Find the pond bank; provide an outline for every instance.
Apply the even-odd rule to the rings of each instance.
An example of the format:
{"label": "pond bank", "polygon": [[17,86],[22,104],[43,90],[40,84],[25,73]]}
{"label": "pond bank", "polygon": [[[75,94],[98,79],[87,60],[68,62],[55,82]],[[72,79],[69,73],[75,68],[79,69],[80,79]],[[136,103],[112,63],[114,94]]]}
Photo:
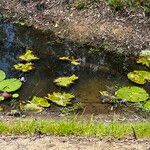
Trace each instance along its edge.
{"label": "pond bank", "polygon": [[27,1],[21,0],[19,3],[18,0],[3,0],[0,4],[0,10],[4,17],[6,17],[13,21],[21,20],[25,20],[28,24],[32,25],[36,28],[40,29],[44,31],[50,30],[57,36],[67,40],[73,42],[80,44],[85,44],[96,47],[104,47],[104,50],[113,52],[125,55],[136,56],[139,51],[150,47],[150,18],[144,15],[142,8],[135,12],[129,11],[117,12],[107,4],[103,1],[99,1],[95,2],[89,1],[85,8],[79,10],[76,6],[74,1],[63,1],[55,0],[42,2],[38,0],[34,1]]}

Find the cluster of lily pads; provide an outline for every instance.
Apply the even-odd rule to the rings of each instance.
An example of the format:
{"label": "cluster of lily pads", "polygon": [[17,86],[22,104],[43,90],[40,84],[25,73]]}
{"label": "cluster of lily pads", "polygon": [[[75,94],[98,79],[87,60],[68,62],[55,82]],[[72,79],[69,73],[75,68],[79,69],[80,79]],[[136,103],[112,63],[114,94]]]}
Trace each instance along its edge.
{"label": "cluster of lily pads", "polygon": [[[114,93],[116,94],[112,94],[106,91],[100,91],[101,96],[103,96],[105,98],[110,99],[115,102],[123,101],[127,102],[136,103],[140,103],[142,108],[146,110],[150,110],[150,104],[149,95],[143,88],[135,86],[131,86],[127,87],[123,87],[119,89]],[[136,70],[127,74],[128,79],[129,79],[133,82],[140,85],[144,85],[146,83],[150,81],[150,73],[149,71],[141,70]],[[150,68],[150,50],[143,50],[145,51],[141,51],[140,56],[137,60],[137,63],[140,63]]]}

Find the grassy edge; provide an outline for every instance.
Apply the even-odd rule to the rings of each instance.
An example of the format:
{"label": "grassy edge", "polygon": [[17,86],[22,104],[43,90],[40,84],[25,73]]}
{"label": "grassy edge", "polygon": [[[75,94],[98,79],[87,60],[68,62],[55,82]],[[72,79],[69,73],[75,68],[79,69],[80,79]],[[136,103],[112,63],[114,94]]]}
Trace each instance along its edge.
{"label": "grassy edge", "polygon": [[150,138],[150,123],[148,122],[138,122],[130,123],[132,122],[123,123],[119,122],[101,123],[96,122],[92,120],[87,121],[83,121],[75,119],[52,120],[44,120],[24,119],[19,119],[21,120],[7,121],[0,121],[0,135],[12,135],[10,134],[17,135],[28,135],[28,134],[32,135],[40,133],[43,134],[57,135],[62,136],[73,135],[77,136],[96,137],[109,137],[122,138],[128,136],[132,137],[134,134],[133,128],[135,131],[135,133],[138,138],[144,137],[145,138]]}

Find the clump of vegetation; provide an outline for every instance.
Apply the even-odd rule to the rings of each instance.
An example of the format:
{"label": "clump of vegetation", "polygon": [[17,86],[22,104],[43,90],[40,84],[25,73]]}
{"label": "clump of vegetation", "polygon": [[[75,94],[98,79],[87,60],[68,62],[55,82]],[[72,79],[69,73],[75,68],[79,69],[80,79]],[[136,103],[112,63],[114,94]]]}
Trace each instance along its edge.
{"label": "clump of vegetation", "polygon": [[15,64],[14,67],[16,70],[24,72],[28,72],[32,70],[34,68],[33,63],[29,62],[30,63],[24,63],[26,64],[21,63]]}
{"label": "clump of vegetation", "polygon": [[87,0],[75,0],[74,5],[77,10],[81,10],[86,8],[87,2]]}

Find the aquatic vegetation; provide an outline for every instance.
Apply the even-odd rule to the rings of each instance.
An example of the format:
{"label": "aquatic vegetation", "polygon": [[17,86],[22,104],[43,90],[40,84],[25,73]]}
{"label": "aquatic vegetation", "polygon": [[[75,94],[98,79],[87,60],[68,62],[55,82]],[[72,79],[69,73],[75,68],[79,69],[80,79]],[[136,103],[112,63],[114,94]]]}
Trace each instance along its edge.
{"label": "aquatic vegetation", "polygon": [[22,110],[28,112],[37,112],[38,113],[43,111],[43,108],[33,103],[27,103],[27,104],[23,106]]}
{"label": "aquatic vegetation", "polygon": [[4,71],[2,70],[0,70],[0,81],[4,80],[6,77],[6,75]]}
{"label": "aquatic vegetation", "polygon": [[143,106],[144,109],[146,110],[150,110],[150,101],[147,101]]}
{"label": "aquatic vegetation", "polygon": [[49,107],[50,105],[50,103],[44,98],[34,96],[31,101],[31,103],[38,105],[36,106],[45,107]]}
{"label": "aquatic vegetation", "polygon": [[59,57],[59,60],[68,61],[72,63],[70,64],[77,65],[75,66],[80,65],[79,59],[74,59],[73,57],[69,58],[68,56],[66,57]]}
{"label": "aquatic vegetation", "polygon": [[139,102],[147,100],[149,98],[149,94],[142,88],[136,87],[137,86],[132,86],[130,87],[125,87],[121,88],[115,92],[116,98],[119,99],[124,100],[130,102]]}
{"label": "aquatic vegetation", "polygon": [[12,98],[18,98],[19,96],[19,94],[18,93],[14,93],[13,95],[12,93]]}
{"label": "aquatic vegetation", "polygon": [[54,92],[52,93],[54,94],[48,94],[48,97],[44,97],[47,99],[57,104],[58,105],[63,106],[65,106],[72,103],[70,102],[71,100],[72,99],[76,97],[72,94],[68,93],[63,92],[65,93],[61,93],[57,92],[58,93]]}
{"label": "aquatic vegetation", "polygon": [[148,67],[150,67],[150,50],[143,50],[142,52],[141,50],[140,56],[137,60],[137,63],[140,63],[147,66]]}
{"label": "aquatic vegetation", "polygon": [[77,76],[73,74],[72,76],[68,77],[60,77],[54,80],[54,83],[56,83],[56,85],[60,86],[67,87],[72,84],[75,83],[73,82],[79,78]]}
{"label": "aquatic vegetation", "polygon": [[128,75],[127,75],[130,80],[138,84],[143,84],[147,82],[148,81],[149,83],[150,79],[150,72],[146,71],[139,71],[138,70],[128,73]]}
{"label": "aquatic vegetation", "polygon": [[20,59],[28,62],[35,60],[38,60],[39,58],[33,54],[34,53],[30,50],[25,50],[27,51],[23,54],[19,56]]}
{"label": "aquatic vegetation", "polygon": [[15,23],[20,25],[23,26],[27,24],[27,20],[17,20]]}
{"label": "aquatic vegetation", "polygon": [[32,70],[34,68],[33,63],[29,62],[31,63],[24,63],[26,64],[21,63],[15,64],[14,67],[15,69],[23,72],[28,72]]}
{"label": "aquatic vegetation", "polygon": [[19,79],[13,78],[9,79],[7,79],[0,82],[0,91],[9,92],[13,92],[17,90],[22,86],[22,83]]}
{"label": "aquatic vegetation", "polygon": [[3,101],[5,98],[2,96],[0,96],[0,101]]}

